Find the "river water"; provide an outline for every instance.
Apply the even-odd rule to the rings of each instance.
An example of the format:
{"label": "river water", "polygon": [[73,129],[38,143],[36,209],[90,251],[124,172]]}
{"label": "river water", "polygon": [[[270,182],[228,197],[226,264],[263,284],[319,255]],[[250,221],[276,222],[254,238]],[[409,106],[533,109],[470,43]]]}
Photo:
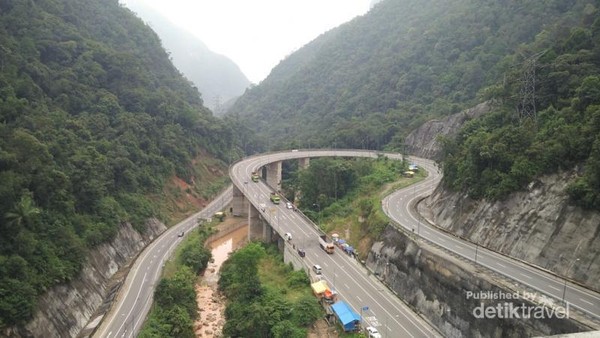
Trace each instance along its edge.
{"label": "river water", "polygon": [[[221,337],[221,334],[224,323],[224,318],[225,300],[217,292],[219,274],[218,273],[221,266],[228,257],[230,253],[247,243],[248,229],[247,224],[240,227],[224,224],[220,232],[209,244],[213,257],[196,287],[196,297],[200,315],[194,326],[196,337],[211,338]],[[233,228],[233,230],[226,230]]]}

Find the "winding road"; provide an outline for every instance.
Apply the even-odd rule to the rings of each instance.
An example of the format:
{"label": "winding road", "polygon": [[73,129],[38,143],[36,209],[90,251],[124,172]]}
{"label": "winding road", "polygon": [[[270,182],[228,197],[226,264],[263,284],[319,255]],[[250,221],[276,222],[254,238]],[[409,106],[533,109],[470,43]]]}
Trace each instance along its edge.
{"label": "winding road", "polygon": [[109,312],[105,316],[93,336],[105,338],[122,337],[135,337],[139,331],[149,311],[152,304],[155,285],[159,281],[161,272],[165,262],[169,259],[176,246],[181,243],[182,237],[178,235],[183,231],[185,236],[198,225],[198,220],[209,218],[224,207],[229,204],[232,198],[232,187],[230,186],[201,211],[170,228],[158,237],[142,251],[131,268]]}
{"label": "winding road", "polygon": [[[251,156],[236,163],[229,169],[232,182],[244,193],[257,210],[261,210],[260,204],[268,205],[261,214],[281,236],[287,232],[293,233],[293,245],[305,249],[307,267],[317,263],[323,267],[323,276],[362,318],[364,324],[378,327],[383,336],[428,337],[439,336],[438,332],[394,295],[360,263],[338,250],[332,255],[326,254],[318,245],[318,229],[301,213],[285,208],[285,203],[275,205],[269,202],[270,188],[262,181],[255,183],[250,180],[251,173],[266,164],[278,161],[300,158],[333,156],[344,157],[376,157],[383,154],[393,159],[402,159],[401,154],[354,150],[300,150]],[[505,276],[520,284],[560,301],[564,298],[568,303],[597,321],[600,317],[600,295],[539,269],[472,244],[437,228],[424,221],[412,207],[417,200],[431,193],[442,177],[432,161],[413,157],[410,161],[430,172],[426,179],[409,187],[397,191],[386,197],[382,203],[385,213],[400,226],[415,233],[423,239]],[[170,255],[181,239],[176,235],[183,230],[187,231],[197,226],[197,219],[209,217],[229,203],[232,197],[230,188],[205,209],[171,228],[149,245],[141,254],[132,268],[112,309],[93,336],[98,337],[128,337],[136,335],[151,305],[154,286],[159,277],[164,262]]]}
{"label": "winding road", "polygon": [[318,240],[320,233],[312,222],[300,212],[285,208],[285,202],[277,205],[270,202],[269,195],[272,190],[262,181],[255,183],[249,180],[252,172],[268,163],[294,158],[334,156],[349,157],[377,157],[379,152],[361,151],[321,150],[323,151],[300,151],[270,154],[246,159],[231,166],[230,175],[234,183],[244,193],[257,210],[261,210],[260,205],[266,206],[261,214],[281,236],[288,232],[292,234],[292,245],[304,249],[306,255],[303,259],[308,272],[315,263],[322,267],[322,275],[329,285],[336,290],[341,298],[352,307],[355,312],[361,316],[364,326],[375,326],[384,337],[437,337],[441,335],[422,318],[414,312],[385,286],[359,262],[336,248],[334,254],[328,254],[319,247]]}
{"label": "winding road", "polygon": [[594,320],[600,320],[600,295],[548,272],[525,263],[486,249],[441,230],[425,221],[421,215],[414,208],[416,201],[430,194],[440,181],[441,177],[433,161],[412,157],[412,161],[429,172],[428,179],[412,186],[396,191],[383,200],[384,212],[398,224],[410,231],[414,230],[417,235],[451,252],[459,255],[475,263],[507,277],[520,284],[539,293],[539,297],[553,300],[555,304],[563,306],[567,302],[570,308],[575,308],[581,311]]}

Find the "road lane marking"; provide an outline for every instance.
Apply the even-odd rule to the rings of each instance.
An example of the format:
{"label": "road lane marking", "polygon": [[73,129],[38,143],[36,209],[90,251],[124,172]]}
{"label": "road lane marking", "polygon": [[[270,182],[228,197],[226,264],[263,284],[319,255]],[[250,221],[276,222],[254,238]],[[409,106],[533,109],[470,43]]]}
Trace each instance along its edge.
{"label": "road lane marking", "polygon": [[[120,331],[127,320],[127,319],[135,307],[135,305],[137,302],[139,298],[141,291],[145,288],[140,287],[136,296],[134,300],[133,304],[130,309],[130,310],[120,326],[119,327],[117,331],[117,335],[119,331]],[[142,286],[143,284],[143,283],[146,279],[147,273],[144,273],[144,276],[142,280]]]}
{"label": "road lane marking", "polygon": [[532,277],[528,275],[524,274],[520,272],[519,273],[520,275],[529,279],[532,279]]}
{"label": "road lane marking", "polygon": [[580,298],[579,297],[580,300],[588,304],[593,306],[594,304],[584,299]]}
{"label": "road lane marking", "polygon": [[506,266],[498,262],[496,262],[496,264],[504,268],[506,268]]}
{"label": "road lane marking", "polygon": [[555,290],[560,291],[562,290],[551,285],[546,285],[549,287]]}

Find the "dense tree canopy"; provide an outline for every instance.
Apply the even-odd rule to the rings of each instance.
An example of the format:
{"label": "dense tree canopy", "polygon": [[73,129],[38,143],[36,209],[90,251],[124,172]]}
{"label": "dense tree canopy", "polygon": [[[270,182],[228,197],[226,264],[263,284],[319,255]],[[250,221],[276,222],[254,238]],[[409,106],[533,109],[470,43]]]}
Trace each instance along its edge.
{"label": "dense tree canopy", "polygon": [[176,175],[190,183],[203,181],[191,163],[219,158],[221,168],[242,152],[234,145],[242,143],[231,125],[215,118],[204,106],[200,94],[172,65],[157,36],[140,20],[114,0],[99,1],[83,0],[1,0],[0,5],[0,182],[0,327],[26,322],[35,307],[35,297],[55,284],[70,280],[79,271],[88,248],[100,244],[115,235],[121,222],[130,221],[141,231],[147,217],[159,216],[156,206],[162,191],[168,179]]}
{"label": "dense tree canopy", "polygon": [[[281,62],[263,82],[247,91],[231,109],[230,114],[236,115],[264,138],[272,148],[320,146],[402,150],[404,136],[419,124],[431,118],[458,112],[477,103],[499,83],[519,80],[506,75],[521,62],[517,57],[534,52],[520,47],[544,35],[547,41],[567,38],[573,26],[575,34],[567,43],[575,48],[589,44],[591,32],[574,28],[590,23],[596,14],[597,0],[508,1],[472,0],[443,1],[439,0],[386,0],[380,2],[368,13],[322,35]],[[565,88],[573,83],[560,81],[568,78],[568,69],[555,73],[555,85]]]}
{"label": "dense tree canopy", "polygon": [[219,288],[229,300],[225,311],[226,321],[223,331],[224,335],[234,337],[307,337],[306,328],[312,324],[321,316],[322,312],[317,300],[312,294],[308,277],[303,270],[295,271],[289,265],[285,265],[276,247],[265,247],[258,243],[250,243],[242,249],[235,251],[221,267],[221,276],[219,280]]}
{"label": "dense tree canopy", "polygon": [[[538,35],[533,43],[522,47],[523,51],[536,56],[535,69],[536,90],[535,99],[537,114],[535,119],[520,119],[515,107],[520,110],[518,99],[519,83],[506,83],[490,97],[498,102],[496,111],[488,116],[468,123],[455,139],[445,140],[444,181],[451,187],[465,190],[473,197],[501,198],[518,189],[522,189],[538,175],[568,170],[576,175],[567,191],[576,203],[586,208],[600,210],[600,23],[597,9],[589,4],[584,11],[588,14],[583,21],[582,26],[560,33],[552,27]],[[531,60],[524,60],[522,67],[515,70],[525,72],[522,68],[531,67]]]}

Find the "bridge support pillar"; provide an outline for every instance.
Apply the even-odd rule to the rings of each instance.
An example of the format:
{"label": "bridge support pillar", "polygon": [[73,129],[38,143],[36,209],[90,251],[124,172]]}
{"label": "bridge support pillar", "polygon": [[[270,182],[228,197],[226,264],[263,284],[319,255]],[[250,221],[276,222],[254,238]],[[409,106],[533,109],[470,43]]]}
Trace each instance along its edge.
{"label": "bridge support pillar", "polygon": [[248,209],[248,240],[250,241],[259,240],[263,240],[263,228],[266,223],[260,214],[259,210],[258,210],[251,204]]}
{"label": "bridge support pillar", "polygon": [[[235,185],[233,185],[233,193],[232,210],[233,210],[232,214],[235,216],[240,216],[244,217],[248,216],[250,204],[248,200],[245,196],[243,192]],[[247,190],[246,186],[247,184],[245,181],[244,185],[244,189]]]}
{"label": "bridge support pillar", "polygon": [[278,192],[281,188],[281,179],[282,167],[282,163],[281,161],[277,161],[266,165],[266,183]]}
{"label": "bridge support pillar", "polygon": [[298,159],[299,169],[304,170],[308,168],[310,163],[310,158],[306,157],[307,158],[300,158]]}

